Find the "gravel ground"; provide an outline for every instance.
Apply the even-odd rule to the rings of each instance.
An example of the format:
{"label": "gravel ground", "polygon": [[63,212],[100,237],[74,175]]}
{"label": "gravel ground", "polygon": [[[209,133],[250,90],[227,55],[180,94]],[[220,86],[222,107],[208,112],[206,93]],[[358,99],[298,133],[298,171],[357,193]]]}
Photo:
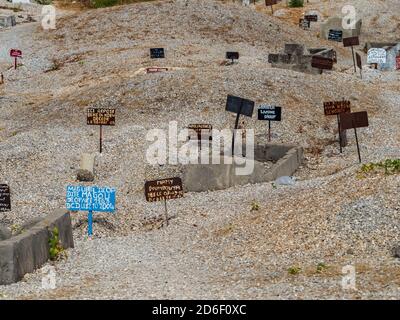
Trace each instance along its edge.
{"label": "gravel ground", "polygon": [[[353,111],[368,110],[371,125],[358,131],[363,162],[400,158],[400,73],[365,69],[363,80],[352,74],[351,53],[334,43],[318,39],[315,33],[301,30],[291,20],[271,16],[268,10],[216,1],[162,1],[79,12],[60,12],[56,31],[42,31],[38,23],[23,24],[0,31],[0,67],[6,81],[0,88],[0,182],[11,185],[13,210],[0,216],[0,223],[10,227],[65,206],[65,187],[75,183],[81,153],[98,151],[98,129],[86,125],[86,107],[113,107],[117,109],[117,126],[104,128],[104,153],[96,157],[96,184],[116,187],[118,209],[114,215],[95,213],[94,239],[87,239],[85,213],[73,214],[75,249],[68,250],[69,259],[55,263],[57,274],[57,290],[41,290],[41,270],[27,276],[18,284],[0,287],[0,298],[10,299],[131,298],[173,298],[370,299],[398,299],[400,282],[399,261],[391,256],[392,247],[399,244],[399,175],[372,174],[360,179],[354,133],[348,132],[349,144],[341,155],[338,150],[335,119],[324,117],[322,107],[324,101],[346,98],[351,100]],[[169,121],[177,121],[179,129],[196,122],[210,123],[217,129],[232,128],[234,116],[223,111],[227,93],[252,99],[258,103],[274,103],[283,107],[283,122],[273,125],[274,141],[301,145],[305,150],[305,163],[296,174],[297,181],[294,186],[274,186],[270,183],[244,186],[214,192],[187,193],[183,199],[170,201],[167,206],[172,219],[169,227],[160,228],[164,212],[162,203],[146,203],[143,194],[144,181],[181,173],[179,167],[150,167],[145,160],[147,130],[155,128],[167,129]],[[334,71],[318,76],[271,68],[267,61],[268,53],[280,52],[285,43],[301,42],[309,47],[326,46],[337,49],[339,60]],[[361,41],[374,39],[378,33],[388,32],[387,41],[393,40],[399,8],[394,1],[382,1],[363,7],[360,1],[353,1],[365,19],[365,32]],[[342,266],[355,264],[357,275],[357,290],[348,292],[341,289]],[[338,11],[345,2],[312,1],[308,8],[331,14]],[[18,70],[6,70],[12,65],[7,51],[12,47],[23,49],[24,57]],[[166,59],[152,62],[148,57],[149,47],[166,47]],[[239,50],[240,61],[232,66],[221,66],[227,50]],[[243,121],[246,128],[254,128],[257,134],[266,134],[267,126],[254,118]],[[142,69],[155,64],[172,68],[169,72],[147,75]],[[298,266],[301,272],[291,275],[287,270]],[[253,202],[259,204],[260,210],[251,210]],[[317,264],[327,266],[317,272]]]}

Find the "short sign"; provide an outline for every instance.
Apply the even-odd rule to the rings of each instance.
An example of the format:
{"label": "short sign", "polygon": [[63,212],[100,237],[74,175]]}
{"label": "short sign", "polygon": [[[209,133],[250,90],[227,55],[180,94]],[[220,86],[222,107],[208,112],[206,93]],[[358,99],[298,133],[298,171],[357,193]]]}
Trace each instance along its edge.
{"label": "short sign", "polygon": [[332,70],[333,68],[333,59],[320,56],[313,56],[312,59],[312,67],[317,68],[323,70]]}
{"label": "short sign", "polygon": [[4,184],[0,184],[0,212],[4,212],[12,210],[11,209],[11,202],[10,189],[8,185]]}
{"label": "short sign", "polygon": [[212,131],[212,125],[210,124],[191,124],[188,126],[189,134],[191,131],[194,132],[197,137],[201,139],[202,137],[206,137],[208,140],[210,136]]}
{"label": "short sign", "polygon": [[226,59],[233,60],[238,60],[239,58],[239,52],[226,52]]}
{"label": "short sign", "polygon": [[150,56],[152,59],[159,58],[165,58],[165,53],[164,48],[151,48],[150,51]]}
{"label": "short sign", "polygon": [[22,57],[22,51],[17,49],[11,49],[10,52],[10,56],[15,58],[16,57]]}
{"label": "short sign", "polygon": [[88,109],[87,110],[87,124],[90,125],[105,125],[114,126],[115,124],[115,109],[95,108],[90,108]]}
{"label": "short sign", "polygon": [[396,70],[400,70],[400,56],[397,56],[396,59]]}
{"label": "short sign", "polygon": [[274,5],[278,3],[278,0],[265,0],[265,4],[266,6],[270,6]]}
{"label": "short sign", "polygon": [[261,105],[258,110],[258,120],[278,121],[281,121],[281,110],[282,108],[277,106],[263,105]]}
{"label": "short sign", "polygon": [[146,201],[151,202],[160,201],[164,201],[172,199],[183,198],[183,188],[181,178],[177,177],[173,177],[175,178],[171,178],[151,181],[145,181],[145,193]]}
{"label": "short sign", "polygon": [[310,27],[310,21],[303,19],[299,19],[299,26],[304,29],[309,29]]}
{"label": "short sign", "polygon": [[67,186],[66,206],[69,211],[83,211],[106,212],[114,212],[116,203],[116,192],[115,188],[104,187],[88,186]]}
{"label": "short sign", "polygon": [[328,40],[340,42],[342,41],[343,31],[341,30],[334,30],[330,29],[328,35]]}
{"label": "short sign", "polygon": [[237,114],[241,114],[250,117],[252,117],[255,103],[253,101],[230,95],[227,96],[226,111],[232,112]]}
{"label": "short sign", "polygon": [[318,22],[318,15],[305,15],[304,18],[306,21],[313,22]]}
{"label": "short sign", "polygon": [[358,46],[359,44],[359,38],[360,37],[357,36],[353,37],[343,38],[343,43],[344,47]]}
{"label": "short sign", "polygon": [[349,113],[351,112],[351,108],[350,105],[351,105],[350,101],[342,100],[344,101],[338,101],[324,102],[324,112],[326,116],[335,115],[342,113]]}
{"label": "short sign", "polygon": [[366,111],[361,111],[363,112],[345,113],[340,114],[340,120],[341,128],[344,130],[363,127],[367,127],[369,126],[368,115]]}
{"label": "short sign", "polygon": [[372,48],[368,50],[367,61],[368,64],[379,63],[377,64],[382,64],[386,63],[387,55],[387,53],[385,49],[381,48]]}

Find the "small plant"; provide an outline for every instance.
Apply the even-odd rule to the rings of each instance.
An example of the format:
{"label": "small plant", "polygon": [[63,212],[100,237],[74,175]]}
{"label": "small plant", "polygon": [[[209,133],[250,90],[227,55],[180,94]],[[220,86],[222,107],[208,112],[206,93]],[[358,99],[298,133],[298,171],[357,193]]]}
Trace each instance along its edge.
{"label": "small plant", "polygon": [[59,237],[59,231],[57,227],[54,227],[53,231],[51,231],[51,236],[49,239],[49,243],[50,249],[49,247],[50,260],[54,261],[66,257],[66,253],[60,242]]}
{"label": "small plant", "polygon": [[260,208],[260,206],[254,199],[251,205],[251,211],[258,211]]}
{"label": "small plant", "polygon": [[318,263],[317,267],[316,268],[317,273],[323,273],[326,269],[330,268],[328,266],[323,263]]}
{"label": "small plant", "polygon": [[300,267],[294,266],[295,267],[291,267],[288,269],[288,273],[291,275],[296,275],[300,273],[301,269]]}
{"label": "small plant", "polygon": [[12,224],[10,228],[13,235],[19,234],[23,232],[23,230],[22,226],[21,226],[18,224]]}
{"label": "small plant", "polygon": [[293,8],[296,7],[303,7],[304,5],[304,0],[290,0],[289,3],[289,5],[288,6]]}
{"label": "small plant", "polygon": [[400,173],[400,159],[385,159],[387,160],[376,163],[370,163],[362,165],[359,174],[377,173],[382,172],[387,175],[396,174]]}

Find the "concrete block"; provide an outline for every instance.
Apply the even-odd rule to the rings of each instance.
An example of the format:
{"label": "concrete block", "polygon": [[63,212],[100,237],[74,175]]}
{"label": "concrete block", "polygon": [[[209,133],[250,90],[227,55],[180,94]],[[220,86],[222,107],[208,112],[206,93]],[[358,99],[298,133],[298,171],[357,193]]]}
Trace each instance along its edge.
{"label": "concrete block", "polygon": [[304,55],[306,50],[304,45],[300,44],[285,44],[284,51],[285,54],[299,56]]}
{"label": "concrete block", "polygon": [[95,158],[95,154],[85,153],[81,155],[80,163],[80,167],[77,173],[77,178],[79,181],[83,181],[88,182],[94,181],[94,174]]}

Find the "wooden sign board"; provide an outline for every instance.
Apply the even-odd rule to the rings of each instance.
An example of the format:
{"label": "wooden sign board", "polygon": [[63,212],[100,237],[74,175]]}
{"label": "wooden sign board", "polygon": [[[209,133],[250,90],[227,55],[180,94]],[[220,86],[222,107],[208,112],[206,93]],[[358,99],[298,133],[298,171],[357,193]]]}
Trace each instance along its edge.
{"label": "wooden sign board", "polygon": [[150,181],[145,181],[145,193],[146,201],[151,202],[168,200],[172,199],[183,198],[183,190],[182,181],[180,177],[176,177],[172,178]]}
{"label": "wooden sign board", "polygon": [[361,57],[357,52],[356,55],[356,61],[358,68],[362,70],[362,61]]}
{"label": "wooden sign board", "polygon": [[114,126],[115,124],[115,109],[97,108],[90,108],[88,109],[87,110],[87,124],[90,125],[105,125]]}
{"label": "wooden sign board", "polygon": [[12,210],[11,209],[11,200],[10,189],[8,185],[4,184],[0,184],[0,212],[4,212]]}
{"label": "wooden sign board", "polygon": [[318,15],[305,15],[304,18],[306,21],[313,22],[318,22]]}
{"label": "wooden sign board", "polygon": [[333,68],[333,59],[327,58],[320,56],[313,56],[312,59],[312,67],[317,68],[323,70],[332,70]]}
{"label": "wooden sign board", "polygon": [[10,56],[13,57],[22,57],[22,51],[17,49],[11,49],[10,52]]}
{"label": "wooden sign board", "polygon": [[400,56],[397,56],[396,59],[396,70],[400,70]]}
{"label": "wooden sign board", "polygon": [[238,60],[239,58],[239,52],[226,52],[226,59],[233,60]]}
{"label": "wooden sign board", "polygon": [[311,25],[310,26],[310,21],[303,19],[299,19],[299,27],[300,27],[304,29],[309,29]]}
{"label": "wooden sign board", "polygon": [[342,30],[331,30],[333,29],[329,30],[328,39],[329,40],[333,41],[342,42],[343,32]]}
{"label": "wooden sign board", "polygon": [[147,69],[146,67],[146,72],[149,73],[155,73],[164,71],[168,71],[168,68],[154,67],[148,67]]}
{"label": "wooden sign board", "polygon": [[350,101],[342,100],[343,101],[338,101],[324,102],[324,112],[326,116],[335,115],[343,113],[349,113],[351,112]]}
{"label": "wooden sign board", "polygon": [[366,111],[361,112],[347,113],[343,113],[339,114],[341,127],[344,131],[345,130],[356,128],[367,127],[369,126],[368,115]]}
{"label": "wooden sign board", "polygon": [[258,120],[278,121],[281,121],[281,110],[282,108],[277,106],[263,105],[262,104],[258,110]]}
{"label": "wooden sign board", "polygon": [[164,48],[151,48],[150,51],[150,57],[153,59],[161,58],[165,58],[165,53]]}
{"label": "wooden sign board", "polygon": [[359,37],[357,36],[355,37],[353,37],[343,38],[343,43],[344,47],[358,46],[359,44]]}
{"label": "wooden sign board", "polygon": [[250,117],[252,117],[255,103],[253,101],[230,95],[227,96],[226,111],[227,111],[243,115]]}
{"label": "wooden sign board", "polygon": [[368,50],[367,59],[367,63],[370,64],[379,63],[377,64],[382,64],[386,63],[387,55],[387,53],[385,49],[381,48],[372,48]]}
{"label": "wooden sign board", "polygon": [[278,3],[278,0],[265,0],[265,4],[266,6],[270,6],[274,5]]}

